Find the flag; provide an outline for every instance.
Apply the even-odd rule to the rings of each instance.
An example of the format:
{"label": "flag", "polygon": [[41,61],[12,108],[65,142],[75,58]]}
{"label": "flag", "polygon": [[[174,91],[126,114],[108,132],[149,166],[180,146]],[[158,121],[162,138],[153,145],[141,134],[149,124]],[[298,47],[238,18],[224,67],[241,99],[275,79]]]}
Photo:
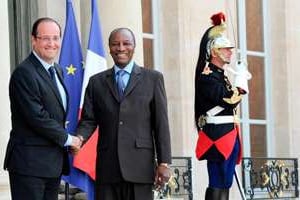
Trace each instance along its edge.
{"label": "flag", "polygon": [[[85,90],[87,86],[90,77],[95,74],[104,70],[107,68],[105,57],[105,52],[103,46],[102,34],[98,12],[96,0],[91,0],[92,8],[92,17],[91,22],[89,39],[86,60],[84,74],[82,89],[81,100],[81,108],[82,108],[84,97]],[[91,178],[95,180],[96,154],[97,156],[96,148],[98,137],[98,131],[97,129],[84,145],[75,157],[74,160],[73,165],[79,169],[87,173]]]}
{"label": "flag", "polygon": [[[66,127],[68,133],[72,134],[75,133],[78,121],[78,114],[79,112],[81,95],[83,79],[83,67],[82,65],[83,61],[81,47],[77,27],[72,4],[72,0],[66,0],[66,23],[64,33],[59,61],[60,65],[62,68],[64,76],[64,82],[67,89],[69,95],[68,108]],[[73,160],[73,156],[69,154],[70,166],[71,167],[69,176],[62,176],[63,180],[81,189],[86,192],[89,200],[94,200],[94,183],[92,179],[85,173],[72,166]]]}

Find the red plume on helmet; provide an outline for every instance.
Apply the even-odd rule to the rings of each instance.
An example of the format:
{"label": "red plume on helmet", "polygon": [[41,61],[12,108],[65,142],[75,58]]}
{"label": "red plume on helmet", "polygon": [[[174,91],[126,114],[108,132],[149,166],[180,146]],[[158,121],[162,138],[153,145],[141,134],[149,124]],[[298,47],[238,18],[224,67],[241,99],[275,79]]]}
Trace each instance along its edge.
{"label": "red plume on helmet", "polygon": [[[220,12],[215,14],[210,17],[211,20],[213,25],[206,30],[201,39],[199,53],[199,55],[196,67],[195,76],[195,102],[199,102],[198,99],[200,98],[198,90],[199,86],[198,79],[206,65],[210,60],[211,58],[210,54],[212,42],[217,38],[222,36],[226,28],[225,19],[225,14],[222,12]],[[195,115],[194,114],[195,119],[195,123],[199,131],[199,127],[197,125],[200,112],[199,104],[195,103],[194,107]]]}
{"label": "red plume on helmet", "polygon": [[219,13],[212,15],[210,19],[212,20],[212,24],[215,26],[219,25],[225,22],[226,20],[225,21],[225,17],[224,13],[220,12]]}
{"label": "red plume on helmet", "polygon": [[225,15],[223,12],[219,12],[217,13],[212,15],[210,18],[212,21],[213,26],[212,26],[206,30],[206,31],[202,37],[201,41],[200,46],[199,56],[197,64],[197,73],[195,74],[201,74],[202,71],[205,66],[207,61],[209,61],[210,57],[210,45],[208,45],[214,38],[221,37],[226,28],[225,21]]}
{"label": "red plume on helmet", "polygon": [[212,20],[213,28],[209,31],[209,35],[208,35],[210,39],[214,38],[219,37],[223,34],[226,28],[225,19],[225,14],[222,12],[220,12],[213,15],[212,15],[210,19]]}

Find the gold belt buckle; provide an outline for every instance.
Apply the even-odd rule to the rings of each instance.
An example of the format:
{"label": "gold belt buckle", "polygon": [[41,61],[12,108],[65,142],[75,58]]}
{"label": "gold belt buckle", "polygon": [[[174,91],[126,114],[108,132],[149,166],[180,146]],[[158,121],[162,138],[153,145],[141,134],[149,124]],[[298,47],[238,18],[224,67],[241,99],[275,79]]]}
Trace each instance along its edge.
{"label": "gold belt buckle", "polygon": [[200,128],[204,127],[204,126],[206,123],[206,116],[202,115],[198,118],[198,125]]}

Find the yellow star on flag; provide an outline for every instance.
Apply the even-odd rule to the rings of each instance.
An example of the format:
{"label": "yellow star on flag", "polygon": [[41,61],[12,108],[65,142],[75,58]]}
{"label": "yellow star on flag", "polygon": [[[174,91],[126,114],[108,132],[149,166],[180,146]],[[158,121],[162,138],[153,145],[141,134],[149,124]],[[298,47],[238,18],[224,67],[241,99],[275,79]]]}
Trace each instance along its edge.
{"label": "yellow star on flag", "polygon": [[71,64],[69,67],[66,67],[67,71],[68,76],[70,74],[75,75],[76,68]]}

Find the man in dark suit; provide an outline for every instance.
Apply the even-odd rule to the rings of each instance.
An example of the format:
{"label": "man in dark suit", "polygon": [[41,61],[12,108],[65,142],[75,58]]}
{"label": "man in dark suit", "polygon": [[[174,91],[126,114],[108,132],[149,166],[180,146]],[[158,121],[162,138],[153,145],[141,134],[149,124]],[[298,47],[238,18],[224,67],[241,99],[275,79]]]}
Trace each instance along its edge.
{"label": "man in dark suit", "polygon": [[12,200],[54,200],[58,198],[58,190],[62,173],[67,174],[69,170],[66,146],[80,146],[82,141],[78,138],[70,135],[65,131],[65,127],[68,99],[67,93],[63,83],[61,70],[54,60],[58,53],[60,48],[61,29],[58,23],[54,20],[50,18],[40,18],[33,24],[31,41],[33,50],[29,56],[16,68],[11,77],[9,87],[9,91],[11,106],[11,118],[12,126],[5,159],[4,166],[9,172],[10,185]]}
{"label": "man in dark suit", "polygon": [[110,53],[115,63],[113,67],[101,73],[95,75],[91,78],[87,87],[83,106],[82,117],[77,130],[77,134],[82,136],[86,140],[96,128],[99,124],[99,137],[97,149],[96,174],[96,200],[153,200],[152,190],[154,181],[158,185],[162,185],[168,181],[170,174],[168,163],[171,163],[171,154],[170,137],[167,112],[167,102],[164,84],[163,75],[156,71],[140,67],[134,63],[132,59],[135,47],[135,38],[133,32],[127,28],[118,28],[111,32],[109,39],[109,43]]}

